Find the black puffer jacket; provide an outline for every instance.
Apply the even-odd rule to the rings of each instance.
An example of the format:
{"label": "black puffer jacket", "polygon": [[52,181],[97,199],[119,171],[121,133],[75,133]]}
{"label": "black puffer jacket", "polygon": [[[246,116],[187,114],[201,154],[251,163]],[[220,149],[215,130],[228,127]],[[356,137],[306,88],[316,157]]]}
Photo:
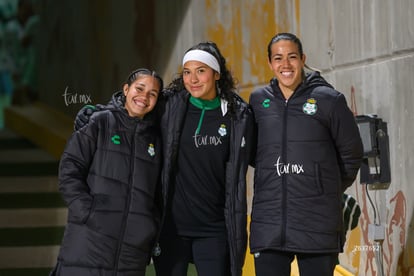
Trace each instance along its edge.
{"label": "black puffer jacket", "polygon": [[[225,220],[230,249],[231,276],[241,276],[247,247],[247,214],[246,191],[246,173],[251,156],[254,136],[254,124],[251,109],[238,95],[233,94],[236,100],[236,113],[231,120],[230,155],[226,170],[226,180],[225,216]],[[164,148],[164,157],[162,177],[164,209],[169,195],[166,191],[170,191],[170,185],[174,180],[174,170],[176,169],[177,157],[181,131],[188,104],[190,95],[187,91],[183,90],[184,91],[167,93],[165,109],[162,116],[161,126]]]}
{"label": "black puffer jacket", "polygon": [[362,143],[354,117],[347,105],[344,95],[334,90],[317,72],[307,75],[306,80],[298,87],[288,102],[282,95],[275,78],[270,84],[253,92],[249,100],[254,112],[258,131],[258,144],[255,165],[254,196],[252,209],[250,246],[253,253],[268,249],[305,253],[340,252],[343,246],[343,235],[341,201],[343,191],[353,183],[359,169],[362,158]]}
{"label": "black puffer jacket", "polygon": [[74,133],[67,144],[61,159],[59,173],[59,188],[68,207],[68,221],[65,231],[57,265],[53,275],[87,276],[96,275],[125,275],[144,275],[145,268],[149,261],[157,230],[158,221],[154,206],[155,193],[160,174],[162,150],[158,129],[151,118],[147,115],[143,120],[129,116],[123,106],[123,97],[118,92],[113,99],[111,108],[101,112],[96,112],[91,116],[89,124]]}

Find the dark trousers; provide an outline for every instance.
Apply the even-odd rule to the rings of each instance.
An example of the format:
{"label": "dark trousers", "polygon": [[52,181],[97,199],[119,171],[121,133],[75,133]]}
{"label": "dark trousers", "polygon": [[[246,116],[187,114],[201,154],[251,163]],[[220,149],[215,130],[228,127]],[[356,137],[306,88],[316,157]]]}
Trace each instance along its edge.
{"label": "dark trousers", "polygon": [[274,251],[269,250],[258,253],[256,253],[254,258],[255,266],[256,276],[290,276],[291,270],[291,263],[296,255],[300,276],[330,276],[334,275],[334,271],[337,261],[338,253],[315,254]]}
{"label": "dark trousers", "polygon": [[201,238],[174,236],[169,235],[168,239],[161,239],[160,242],[161,252],[160,256],[154,258],[154,263],[156,274],[158,276],[186,276],[189,263],[193,262],[196,268],[198,276],[229,276],[230,274],[229,248],[227,240],[225,237],[211,237]]}

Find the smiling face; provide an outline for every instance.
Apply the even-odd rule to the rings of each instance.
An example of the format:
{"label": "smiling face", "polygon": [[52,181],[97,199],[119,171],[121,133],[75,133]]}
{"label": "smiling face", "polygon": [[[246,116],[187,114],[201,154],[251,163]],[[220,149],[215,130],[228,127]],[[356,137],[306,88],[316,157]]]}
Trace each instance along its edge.
{"label": "smiling face", "polygon": [[184,64],[183,73],[183,79],[184,85],[186,89],[193,97],[205,100],[211,100],[215,98],[217,94],[215,83],[220,77],[219,73],[218,73],[204,63],[197,61],[189,61]]}
{"label": "smiling face", "polygon": [[268,62],[270,67],[279,83],[279,87],[285,96],[286,98],[290,97],[302,81],[303,75],[303,70],[305,63],[306,58],[304,54],[301,57],[297,44],[289,40],[280,40],[275,43],[271,45],[271,54]]}
{"label": "smiling face", "polygon": [[155,107],[158,97],[160,90],[160,84],[158,80],[154,77],[149,75],[140,75],[131,85],[125,84],[123,88],[123,91],[126,98],[125,107],[131,117],[135,117],[142,118]]}

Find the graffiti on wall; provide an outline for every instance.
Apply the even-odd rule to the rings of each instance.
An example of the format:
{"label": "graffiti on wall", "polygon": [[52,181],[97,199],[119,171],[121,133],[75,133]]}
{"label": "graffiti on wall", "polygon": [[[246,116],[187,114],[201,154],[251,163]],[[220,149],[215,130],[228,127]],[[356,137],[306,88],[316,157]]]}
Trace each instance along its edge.
{"label": "graffiti on wall", "polygon": [[[385,220],[380,224],[385,225],[385,239],[382,244],[382,262],[384,275],[396,275],[398,276],[413,275],[414,271],[414,245],[413,241],[414,233],[412,218],[407,221],[407,202],[403,192],[399,189],[391,199],[387,200],[387,207]],[[376,254],[379,253],[375,246],[368,246],[373,244],[369,239],[368,232],[368,225],[374,223],[370,210],[370,206],[366,192],[365,185],[356,185],[355,188],[357,200],[361,207],[362,211],[358,227],[348,234],[347,241],[341,261],[357,275],[377,275],[378,269],[377,267]],[[355,250],[360,248],[365,248],[368,250]]]}

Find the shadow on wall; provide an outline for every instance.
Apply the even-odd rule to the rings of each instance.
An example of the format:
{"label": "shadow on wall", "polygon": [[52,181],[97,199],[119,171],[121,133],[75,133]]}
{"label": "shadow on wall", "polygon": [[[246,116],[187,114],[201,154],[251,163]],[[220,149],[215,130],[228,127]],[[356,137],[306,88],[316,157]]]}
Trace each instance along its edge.
{"label": "shadow on wall", "polygon": [[[143,57],[143,65],[151,68],[155,68],[162,76],[165,72],[164,65],[166,61],[170,60],[173,53],[174,46],[177,39],[186,14],[190,4],[190,0],[173,1],[169,0],[158,0],[154,1],[135,1],[135,11],[136,17],[134,25],[134,45],[138,51]],[[142,34],[144,30],[153,35],[142,38]],[[152,17],[149,21],[149,15]]]}
{"label": "shadow on wall", "polygon": [[74,116],[81,107],[86,104],[106,103],[114,91],[121,89],[125,77],[131,71],[139,67],[146,67],[153,68],[163,75],[163,62],[169,59],[182,22],[190,1],[169,1],[165,0],[149,1],[125,0],[122,5],[113,0],[95,1],[57,1],[38,0],[40,8],[39,60],[39,82],[40,100],[61,110],[65,113]]}

